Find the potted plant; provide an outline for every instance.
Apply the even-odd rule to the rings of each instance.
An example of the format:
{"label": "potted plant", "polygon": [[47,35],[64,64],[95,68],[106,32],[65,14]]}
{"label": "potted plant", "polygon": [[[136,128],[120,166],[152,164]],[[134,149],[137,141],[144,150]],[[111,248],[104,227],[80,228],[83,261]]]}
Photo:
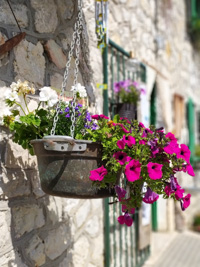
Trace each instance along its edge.
{"label": "potted plant", "polygon": [[[153,204],[161,195],[166,199],[170,197],[180,202],[183,211],[190,205],[190,194],[184,195],[184,191],[179,184],[175,173],[186,172],[191,176],[195,175],[190,162],[190,152],[187,146],[183,144],[179,144],[172,133],[165,134],[163,128],[156,129],[153,125],[147,128],[142,124],[135,120],[130,121],[117,115],[111,121],[106,115],[92,115],[80,104],[60,102],[60,106],[57,111],[52,109],[58,100],[56,93],[49,87],[40,88],[39,103],[34,110],[30,112],[27,102],[27,94],[35,92],[27,83],[18,82],[13,84],[5,91],[5,101],[10,109],[3,118],[3,124],[9,127],[13,133],[14,141],[26,148],[33,154],[33,146],[38,159],[41,182],[45,191],[54,195],[80,198],[103,197],[114,194],[116,201],[122,205],[122,214],[118,218],[119,223],[130,226],[133,221],[130,214],[134,213],[134,209],[140,207],[142,202]],[[83,86],[77,85],[76,97],[86,94]],[[55,135],[50,136],[53,117],[58,121],[55,130]],[[79,188],[82,183],[87,192],[81,195]],[[68,136],[74,125],[74,138]],[[74,195],[70,195],[71,190],[75,190]]]}
{"label": "potted plant", "polygon": [[133,119],[137,119],[137,103],[140,97],[141,92],[146,93],[144,89],[140,87],[140,85],[137,81],[125,80],[124,81],[116,82],[114,84],[114,91],[117,99],[116,102],[116,113],[120,115],[121,117],[125,117],[129,119],[129,120]]}

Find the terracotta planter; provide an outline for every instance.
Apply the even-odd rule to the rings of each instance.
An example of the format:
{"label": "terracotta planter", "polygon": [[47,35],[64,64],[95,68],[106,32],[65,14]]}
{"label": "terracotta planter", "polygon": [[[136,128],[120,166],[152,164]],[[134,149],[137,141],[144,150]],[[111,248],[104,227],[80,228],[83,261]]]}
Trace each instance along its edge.
{"label": "terracotta planter", "polygon": [[102,165],[102,148],[101,144],[90,142],[92,141],[78,140],[74,140],[70,137],[60,136],[52,136],[45,139],[33,140],[31,142],[34,148],[34,151],[37,157],[39,173],[41,182],[41,186],[44,192],[51,195],[70,198],[80,198],[84,199],[89,198],[103,198],[113,196],[113,190],[105,189],[98,190],[91,184],[93,183],[89,178],[90,174],[90,170],[96,169]]}
{"label": "terracotta planter", "polygon": [[117,104],[116,109],[116,113],[120,115],[120,117],[124,117],[130,119],[128,120],[133,120],[137,119],[137,105],[136,105],[132,103],[119,103],[121,104]]}

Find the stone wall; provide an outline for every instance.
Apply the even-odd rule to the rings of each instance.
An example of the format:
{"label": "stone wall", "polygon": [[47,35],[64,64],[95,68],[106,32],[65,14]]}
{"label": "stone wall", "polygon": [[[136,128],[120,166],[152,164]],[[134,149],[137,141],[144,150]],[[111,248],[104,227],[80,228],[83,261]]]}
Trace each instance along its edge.
{"label": "stone wall", "polygon": [[[37,169],[36,158],[31,156],[18,145],[12,142],[12,137],[6,128],[1,127],[0,146],[1,163],[0,174],[0,267],[14,266],[27,267],[46,266],[52,267],[81,266],[90,267],[103,266],[103,251],[104,247],[103,232],[103,200],[85,200],[60,198],[46,195],[41,189]],[[0,58],[0,76],[1,96],[3,92],[2,86],[8,86],[19,79],[27,80],[39,88],[45,85],[60,88],[62,83],[67,58],[72,38],[73,28],[77,13],[77,1],[67,0],[32,0],[28,1],[22,0],[10,0],[11,4],[22,29],[26,33],[26,37],[13,49]],[[0,1],[0,44],[16,35],[19,31],[6,1]],[[79,72],[78,81],[86,86],[92,108],[95,98],[93,87],[95,83],[92,76],[87,53],[87,38],[86,45],[81,47]],[[75,62],[73,53],[72,63],[69,74],[67,90],[70,90],[72,85]],[[86,23],[83,27],[87,37]]]}

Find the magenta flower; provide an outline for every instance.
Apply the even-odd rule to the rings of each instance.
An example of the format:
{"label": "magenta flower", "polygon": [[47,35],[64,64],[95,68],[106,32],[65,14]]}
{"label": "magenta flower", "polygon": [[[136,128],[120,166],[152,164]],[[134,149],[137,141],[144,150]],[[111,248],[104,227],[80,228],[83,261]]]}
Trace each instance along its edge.
{"label": "magenta flower", "polygon": [[121,130],[125,133],[129,133],[131,132],[127,130],[123,125],[124,124],[117,124],[121,126]]}
{"label": "magenta flower", "polygon": [[108,117],[103,114],[99,115],[101,117],[99,118],[108,119],[110,118]]}
{"label": "magenta flower", "polygon": [[125,214],[118,217],[118,222],[121,224],[125,224],[130,227],[132,225],[133,221],[133,220],[129,214],[127,213],[125,213]]}
{"label": "magenta flower", "polygon": [[117,145],[120,149],[124,149],[125,145],[125,141],[124,143],[123,139],[121,139],[117,141]]}
{"label": "magenta flower", "polygon": [[190,155],[191,153],[189,149],[185,144],[182,144],[180,145],[181,147],[178,154],[177,153],[177,158],[181,158],[184,159],[188,164],[190,160]]}
{"label": "magenta flower", "polygon": [[127,206],[123,204],[122,207],[122,212],[127,212],[127,210],[129,214],[134,214],[135,212],[135,208],[131,208],[130,211],[128,210]]}
{"label": "magenta flower", "polygon": [[147,165],[147,170],[150,178],[154,180],[160,179],[162,176],[162,167],[163,165],[161,164],[149,162]]}
{"label": "magenta flower", "polygon": [[96,180],[101,181],[103,180],[105,175],[107,175],[107,173],[108,173],[106,168],[104,168],[103,164],[101,167],[94,170],[91,170],[90,172],[90,176],[89,178],[93,181],[98,181]]}
{"label": "magenta flower", "polygon": [[129,146],[127,147],[131,147],[136,144],[135,138],[131,136],[128,136],[124,135],[123,138],[124,143],[125,143]]}
{"label": "magenta flower", "polygon": [[139,140],[139,144],[144,145],[146,144],[146,141],[144,140]]}
{"label": "magenta flower", "polygon": [[196,176],[195,175],[193,168],[191,164],[187,164],[186,169],[187,173],[192,176]]}
{"label": "magenta flower", "polygon": [[117,185],[115,187],[115,191],[118,196],[119,200],[119,201],[123,198],[124,198],[126,194],[126,190]]}
{"label": "magenta flower", "polygon": [[139,161],[134,159],[132,160],[126,165],[125,172],[126,177],[128,181],[133,182],[139,179],[140,179],[141,167],[141,165]]}
{"label": "magenta flower", "polygon": [[145,128],[144,124],[140,122],[138,125],[139,128]]}
{"label": "magenta flower", "polygon": [[110,119],[108,117],[103,114],[99,115],[93,115],[91,116],[93,120],[94,119],[98,120],[101,119]]}
{"label": "magenta flower", "polygon": [[183,198],[184,189],[183,189],[179,186],[175,192],[175,197],[178,201],[179,200]]}
{"label": "magenta flower", "polygon": [[128,155],[124,152],[120,151],[116,152],[113,154],[113,157],[121,164],[119,165],[124,165],[126,161],[127,162],[131,160],[131,157],[127,156]]}
{"label": "magenta flower", "polygon": [[143,199],[143,203],[144,202],[148,204],[151,204],[155,202],[159,197],[159,195],[158,194],[154,192],[148,187],[147,189],[147,193],[146,191],[145,195]]}
{"label": "magenta flower", "polygon": [[129,119],[125,117],[121,117],[120,120],[125,120],[126,122],[126,123],[130,124],[132,123],[128,120]]}
{"label": "magenta flower", "polygon": [[168,154],[173,154],[173,153],[177,154],[181,151],[180,150],[177,143],[173,142],[170,142],[167,146],[164,147],[164,151]]}
{"label": "magenta flower", "polygon": [[142,138],[146,138],[149,132],[151,135],[153,133],[150,129],[146,128],[143,130]]}
{"label": "magenta flower", "polygon": [[175,138],[174,133],[173,135],[170,131],[168,134],[167,133],[165,137],[170,139],[170,144],[172,142],[173,143],[177,143],[177,139]]}
{"label": "magenta flower", "polygon": [[191,196],[192,195],[188,194],[182,199],[181,199],[180,203],[181,201],[181,209],[184,211],[190,204],[190,200]]}

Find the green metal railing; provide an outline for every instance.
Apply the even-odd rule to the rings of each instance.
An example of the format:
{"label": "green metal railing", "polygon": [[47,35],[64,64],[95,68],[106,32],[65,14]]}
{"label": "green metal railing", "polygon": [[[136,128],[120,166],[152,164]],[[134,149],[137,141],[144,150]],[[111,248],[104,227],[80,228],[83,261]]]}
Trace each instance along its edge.
{"label": "green metal railing", "polygon": [[[148,245],[145,249],[139,250],[139,228],[140,227],[139,220],[139,210],[137,209],[133,217],[134,223],[131,228],[117,223],[117,218],[121,212],[119,204],[108,204],[114,201],[112,198],[109,199],[105,199],[104,206],[104,219],[105,217],[104,225],[105,229],[104,233],[105,249],[105,267],[141,267],[149,255],[150,251],[150,247]],[[104,84],[108,84],[108,89],[103,92],[104,101],[103,106],[103,113],[108,116],[110,112],[111,117],[113,117],[115,113],[115,101],[113,83],[121,80],[130,79],[134,80],[140,78],[144,83],[146,80],[146,69],[144,64],[140,63],[138,70],[134,71],[127,70],[126,65],[127,61],[130,57],[130,54],[111,40],[109,40],[109,45],[104,49],[103,58],[103,64]]]}

